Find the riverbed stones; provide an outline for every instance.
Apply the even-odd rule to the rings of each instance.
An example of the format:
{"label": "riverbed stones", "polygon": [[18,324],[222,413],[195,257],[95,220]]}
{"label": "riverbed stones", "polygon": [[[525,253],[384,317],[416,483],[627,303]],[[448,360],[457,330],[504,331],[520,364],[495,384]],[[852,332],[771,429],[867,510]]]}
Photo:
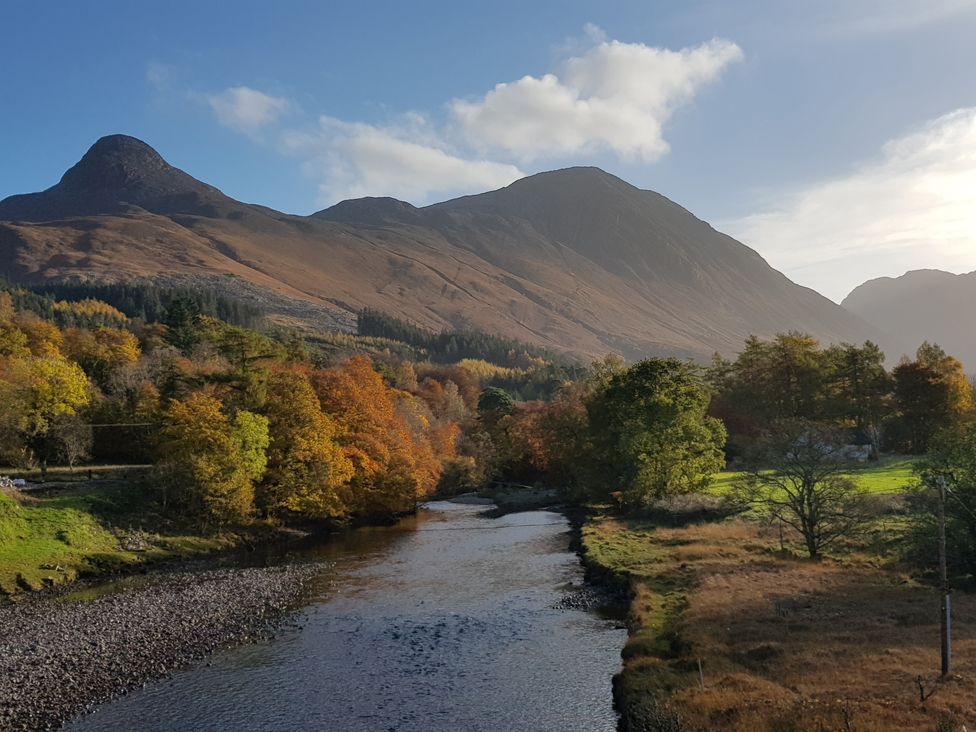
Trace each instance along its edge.
{"label": "riverbed stones", "polygon": [[322,569],[320,565],[291,565],[274,567],[240,568],[166,573],[137,585],[91,600],[71,601],[69,595],[34,596],[0,607],[0,730],[45,730],[58,728],[63,722],[101,702],[123,694],[201,658],[219,648],[266,638],[301,600],[308,579]]}

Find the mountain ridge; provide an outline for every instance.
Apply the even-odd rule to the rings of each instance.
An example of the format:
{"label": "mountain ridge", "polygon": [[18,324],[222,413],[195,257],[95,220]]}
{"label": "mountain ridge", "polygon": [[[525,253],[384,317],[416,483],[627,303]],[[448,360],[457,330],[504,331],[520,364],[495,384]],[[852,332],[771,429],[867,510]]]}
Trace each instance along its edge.
{"label": "mountain ridge", "polygon": [[590,357],[614,350],[630,358],[668,353],[705,361],[713,352],[732,353],[750,333],[768,337],[781,330],[804,329],[828,342],[862,340],[873,335],[871,327],[813,291],[791,282],[753,251],[656,192],[642,190],[598,168],[575,167],[531,175],[503,188],[418,208],[389,197],[353,199],[304,217],[237,201],[167,163],[154,149],[136,138],[116,135],[100,139],[55,185],[43,192],[9,197],[0,202],[0,266],[13,281],[114,280],[160,277],[236,277],[280,297],[326,309],[346,324],[357,309],[369,306],[433,329],[474,327]]}
{"label": "mountain ridge", "polygon": [[869,280],[852,290],[842,302],[842,306],[861,317],[881,331],[901,334],[906,341],[917,346],[924,341],[937,342],[949,353],[959,358],[971,369],[976,367],[976,336],[958,314],[972,312],[976,306],[976,271],[958,274],[936,269],[910,270],[899,277],[880,277]]}

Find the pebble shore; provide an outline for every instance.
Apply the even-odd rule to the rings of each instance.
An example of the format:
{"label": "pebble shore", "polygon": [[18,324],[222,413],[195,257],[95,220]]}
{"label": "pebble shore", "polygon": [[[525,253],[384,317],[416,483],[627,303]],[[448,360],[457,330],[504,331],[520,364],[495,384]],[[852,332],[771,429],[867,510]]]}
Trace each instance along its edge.
{"label": "pebble shore", "polygon": [[321,565],[290,565],[284,566],[167,573],[115,593],[89,600],[71,600],[69,596],[32,596],[0,607],[0,730],[51,730],[100,703],[143,686],[149,680],[167,677],[173,670],[199,660],[220,648],[267,638],[301,601],[308,578],[321,571]]}

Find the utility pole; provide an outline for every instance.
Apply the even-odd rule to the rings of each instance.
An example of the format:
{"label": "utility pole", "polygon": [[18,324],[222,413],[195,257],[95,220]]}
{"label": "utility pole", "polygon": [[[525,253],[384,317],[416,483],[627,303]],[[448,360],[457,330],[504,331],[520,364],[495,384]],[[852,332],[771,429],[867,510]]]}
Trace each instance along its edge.
{"label": "utility pole", "polygon": [[939,493],[938,510],[938,540],[941,606],[941,673],[943,677],[949,673],[951,653],[951,613],[949,588],[947,576],[945,517],[946,486],[944,477],[940,476],[936,480]]}

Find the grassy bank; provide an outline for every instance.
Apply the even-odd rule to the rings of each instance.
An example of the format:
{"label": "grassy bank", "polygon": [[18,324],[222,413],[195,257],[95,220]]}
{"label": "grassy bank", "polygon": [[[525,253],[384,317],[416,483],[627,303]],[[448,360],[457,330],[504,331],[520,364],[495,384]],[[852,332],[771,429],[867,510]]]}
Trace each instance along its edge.
{"label": "grassy bank", "polygon": [[234,546],[244,537],[234,533],[204,537],[185,527],[167,524],[156,517],[138,489],[122,481],[95,481],[64,490],[29,496],[9,495],[0,491],[0,592],[7,594],[62,584],[83,575],[105,573],[169,559],[177,559]]}
{"label": "grassy bank", "polygon": [[[875,538],[843,547],[834,558],[814,563],[780,547],[779,532],[739,518],[671,529],[609,515],[594,515],[583,526],[584,559],[590,567],[630,582],[633,591],[630,638],[623,652],[624,668],[614,683],[618,705],[630,730],[739,730],[751,732],[841,730],[961,730],[963,723],[974,729],[976,702],[976,597],[959,592],[954,598],[954,675],[938,682],[939,652],[938,598],[935,590],[916,581],[871,546]],[[926,699],[920,700],[919,676]]]}

